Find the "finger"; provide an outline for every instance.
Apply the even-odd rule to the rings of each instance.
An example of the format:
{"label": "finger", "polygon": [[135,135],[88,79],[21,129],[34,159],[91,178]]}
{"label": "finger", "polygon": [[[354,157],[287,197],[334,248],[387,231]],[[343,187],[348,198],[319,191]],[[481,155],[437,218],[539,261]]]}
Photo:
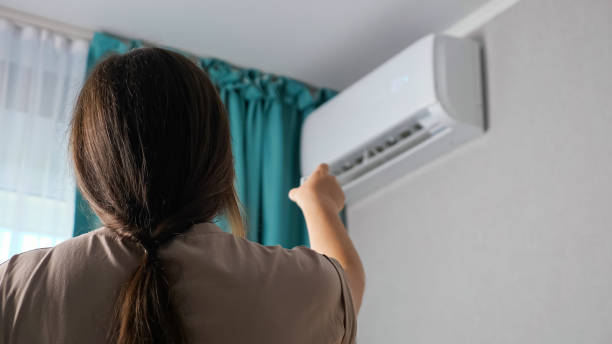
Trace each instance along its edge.
{"label": "finger", "polygon": [[289,191],[288,196],[291,201],[296,202],[296,200],[297,192],[298,188],[294,188]]}
{"label": "finger", "polygon": [[323,172],[326,173],[330,172],[329,171],[329,165],[325,163],[323,163],[319,165],[318,169]]}
{"label": "finger", "polygon": [[339,184],[337,177],[335,175],[331,175],[332,179],[333,177],[334,182]]}

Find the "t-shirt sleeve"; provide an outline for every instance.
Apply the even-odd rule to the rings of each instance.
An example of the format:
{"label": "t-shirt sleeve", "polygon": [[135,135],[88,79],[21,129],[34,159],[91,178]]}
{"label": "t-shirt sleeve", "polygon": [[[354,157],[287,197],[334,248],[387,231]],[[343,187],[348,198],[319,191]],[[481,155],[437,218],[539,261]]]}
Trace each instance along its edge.
{"label": "t-shirt sleeve", "polygon": [[356,334],[356,314],[351,291],[344,270],[340,264],[336,259],[323,255],[322,256],[324,257],[332,264],[338,275],[341,286],[341,290],[342,304],[344,308],[344,314],[345,334],[341,344],[349,344],[354,342]]}
{"label": "t-shirt sleeve", "polygon": [[296,300],[303,300],[306,304],[298,307],[304,310],[307,315],[307,322],[315,334],[312,338],[315,342],[341,344],[351,344],[355,342],[356,328],[356,316],[350,289],[344,270],[337,260],[305,247],[297,247],[291,250],[286,251],[294,257],[288,261],[293,261],[292,288],[298,292],[298,296],[294,296],[292,302]]}

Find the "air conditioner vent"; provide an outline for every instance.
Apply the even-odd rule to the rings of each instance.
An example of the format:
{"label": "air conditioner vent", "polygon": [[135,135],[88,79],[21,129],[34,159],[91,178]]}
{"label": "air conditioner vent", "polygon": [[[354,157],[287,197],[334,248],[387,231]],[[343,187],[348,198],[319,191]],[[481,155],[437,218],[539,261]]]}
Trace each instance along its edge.
{"label": "air conditioner vent", "polygon": [[403,153],[416,147],[432,136],[431,132],[427,130],[421,122],[428,123],[428,129],[434,129],[435,126],[438,132],[440,126],[427,120],[430,115],[427,109],[425,109],[405,123],[397,126],[381,135],[367,144],[361,147],[341,160],[330,164],[331,173],[337,177],[341,185],[343,185],[374,169],[383,163]]}

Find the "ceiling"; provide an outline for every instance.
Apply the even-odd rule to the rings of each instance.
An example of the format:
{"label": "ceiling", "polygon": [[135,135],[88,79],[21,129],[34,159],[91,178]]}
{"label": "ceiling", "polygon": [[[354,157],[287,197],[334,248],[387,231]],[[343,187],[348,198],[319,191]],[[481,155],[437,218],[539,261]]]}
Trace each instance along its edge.
{"label": "ceiling", "polygon": [[0,0],[0,5],[93,30],[102,30],[128,37],[141,39],[157,44],[178,48],[198,55],[219,57],[239,66],[255,67],[268,72],[289,76],[317,86],[323,86],[341,90],[423,35],[443,30],[480,6],[488,0],[305,0],[174,0],[170,1],[146,0]]}

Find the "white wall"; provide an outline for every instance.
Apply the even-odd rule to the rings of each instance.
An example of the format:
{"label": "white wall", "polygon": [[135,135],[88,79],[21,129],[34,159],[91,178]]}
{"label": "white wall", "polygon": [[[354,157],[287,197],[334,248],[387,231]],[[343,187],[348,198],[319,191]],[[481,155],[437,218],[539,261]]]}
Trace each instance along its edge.
{"label": "white wall", "polygon": [[366,266],[368,282],[364,304],[359,320],[358,339],[363,343],[612,343],[612,0],[523,0],[485,26],[480,33],[485,52],[490,130],[482,137],[394,183],[369,198],[348,207],[349,230]]}

